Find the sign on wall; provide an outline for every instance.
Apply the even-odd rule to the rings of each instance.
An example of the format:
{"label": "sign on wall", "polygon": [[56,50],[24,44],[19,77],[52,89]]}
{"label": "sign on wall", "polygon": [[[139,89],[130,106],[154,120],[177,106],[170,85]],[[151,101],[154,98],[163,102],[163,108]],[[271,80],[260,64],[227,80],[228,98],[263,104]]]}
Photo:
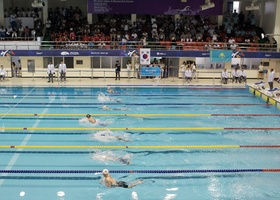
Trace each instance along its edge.
{"label": "sign on wall", "polygon": [[176,0],[88,0],[88,13],[99,14],[140,14],[159,15],[163,14],[168,15],[182,14],[183,15],[196,15],[200,14],[205,15],[222,15],[223,4],[223,0],[211,0],[211,2],[215,3],[215,7],[205,10],[201,10],[200,6],[205,4],[205,0],[186,1]]}
{"label": "sign on wall", "polygon": [[143,76],[150,76],[155,77],[160,76],[161,72],[161,71],[160,67],[141,67],[140,75]]}

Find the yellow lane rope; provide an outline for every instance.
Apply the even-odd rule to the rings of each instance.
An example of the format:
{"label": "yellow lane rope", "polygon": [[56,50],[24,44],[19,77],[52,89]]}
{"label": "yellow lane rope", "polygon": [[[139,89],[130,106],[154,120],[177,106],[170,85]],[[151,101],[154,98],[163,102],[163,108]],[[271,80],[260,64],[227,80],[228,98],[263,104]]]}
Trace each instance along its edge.
{"label": "yellow lane rope", "polygon": [[10,146],[6,145],[4,146],[0,146],[0,149],[12,148],[16,149],[20,148],[21,149],[129,149],[127,148],[132,149],[217,149],[236,148],[240,148],[240,145],[201,145],[173,146],[37,146],[39,145],[33,146]]}
{"label": "yellow lane rope", "polygon": [[177,128],[171,127],[164,127],[166,128],[160,127],[155,127],[139,128],[135,128],[131,127],[127,128],[117,128],[109,127],[103,128],[95,127],[97,128],[92,127],[84,128],[81,127],[77,128],[53,127],[49,128],[45,127],[34,127],[36,128],[30,127],[0,127],[0,130],[5,131],[11,130],[18,131],[26,130],[45,131],[83,131],[92,130],[99,131],[111,129],[109,130],[114,131],[128,131],[126,130],[135,131],[181,131],[193,131],[220,130],[224,130],[224,128],[218,127],[202,127],[204,128],[198,127],[181,127]]}
{"label": "yellow lane rope", "polygon": [[[122,116],[139,117],[187,117],[204,116],[211,116],[211,114],[105,114],[95,113],[90,115],[95,116]],[[35,114],[23,114],[12,113],[4,115],[6,116],[17,116],[21,117],[28,116],[39,116],[60,117],[71,117],[84,116],[87,114]],[[0,115],[1,116],[5,114],[1,114]]]}

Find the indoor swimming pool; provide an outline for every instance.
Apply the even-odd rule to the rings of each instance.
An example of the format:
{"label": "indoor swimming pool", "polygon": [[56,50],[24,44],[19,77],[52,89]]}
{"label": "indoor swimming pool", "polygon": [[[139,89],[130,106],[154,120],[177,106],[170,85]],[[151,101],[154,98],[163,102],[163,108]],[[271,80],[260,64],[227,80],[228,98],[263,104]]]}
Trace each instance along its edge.
{"label": "indoor swimming pool", "polygon": [[[139,200],[234,199],[258,200],[265,199],[279,199],[280,165],[279,149],[280,111],[274,105],[268,104],[260,98],[252,94],[248,89],[197,88],[149,87],[111,87],[112,91],[108,91],[106,87],[97,88],[81,87],[0,87],[0,157],[0,200],[78,200],[122,200],[126,199]],[[138,180],[143,180],[143,183],[133,188],[108,188],[102,184],[102,171],[105,167],[117,180],[129,183]],[[86,117],[87,113],[97,120],[95,124],[90,123]]]}

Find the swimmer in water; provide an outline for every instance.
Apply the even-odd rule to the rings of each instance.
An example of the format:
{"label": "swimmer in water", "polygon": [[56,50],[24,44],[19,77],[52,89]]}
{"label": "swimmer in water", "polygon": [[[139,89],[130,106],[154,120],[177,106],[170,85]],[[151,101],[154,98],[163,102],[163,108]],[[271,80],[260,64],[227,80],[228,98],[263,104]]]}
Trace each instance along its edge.
{"label": "swimmer in water", "polygon": [[90,123],[95,124],[96,122],[97,121],[93,118],[92,118],[90,114],[87,114],[86,117]]}
{"label": "swimmer in water", "polygon": [[92,124],[103,125],[101,126],[106,126],[110,124],[111,124],[111,122],[105,121],[101,121],[98,119],[94,119],[93,116],[92,118],[90,114],[88,114],[87,113],[86,118],[80,119],[79,122],[88,122]]}
{"label": "swimmer in water", "polygon": [[110,97],[105,95],[105,94],[101,92],[102,93],[98,94],[98,100],[104,102],[111,101],[115,101],[119,103],[122,101],[120,99],[116,99],[110,98]]}
{"label": "swimmer in water", "polygon": [[107,89],[108,94],[109,93],[117,93],[109,87]]}
{"label": "swimmer in water", "polygon": [[103,177],[104,177],[102,181],[100,183],[105,185],[106,186],[110,188],[113,187],[131,188],[132,188],[138,185],[143,183],[145,181],[141,180],[137,180],[131,183],[127,183],[123,181],[116,181],[109,173],[108,169],[104,169],[102,172]]}
{"label": "swimmer in water", "polygon": [[125,111],[130,109],[126,107],[115,108],[111,108],[105,105],[101,107],[103,108],[101,109],[106,110],[116,110]]}
{"label": "swimmer in water", "polygon": [[114,134],[113,132],[108,129],[104,131],[95,132],[97,133],[93,134],[92,138],[97,140],[105,142],[114,141],[119,140],[117,141],[122,141],[127,142],[131,140],[128,140],[129,135],[128,134],[118,135]]}
{"label": "swimmer in water", "polygon": [[127,165],[131,164],[131,160],[132,154],[127,154],[123,156],[121,156],[117,155],[110,151],[103,151],[105,152],[99,151],[97,151],[90,156],[90,157],[93,161],[94,160],[105,162],[110,161],[116,162],[120,162],[122,164]]}

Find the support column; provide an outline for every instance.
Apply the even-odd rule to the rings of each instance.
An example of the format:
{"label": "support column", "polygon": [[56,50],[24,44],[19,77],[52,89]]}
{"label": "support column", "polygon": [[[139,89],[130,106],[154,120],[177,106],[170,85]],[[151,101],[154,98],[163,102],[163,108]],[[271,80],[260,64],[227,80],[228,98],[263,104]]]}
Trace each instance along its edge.
{"label": "support column", "polygon": [[93,22],[93,17],[92,13],[87,13],[87,20],[89,24],[92,24]]}
{"label": "support column", "polygon": [[45,5],[42,9],[43,13],[43,17],[42,15],[43,19],[42,18],[43,22],[44,25],[48,17],[48,9],[49,7],[48,0],[47,0],[42,1],[46,4]]}
{"label": "support column", "polygon": [[5,28],[5,24],[3,23],[5,23],[4,14],[4,0],[0,0],[0,25],[3,25]]}
{"label": "support column", "polygon": [[131,14],[131,23],[136,22],[136,16],[137,18],[136,14]]}
{"label": "support column", "polygon": [[276,36],[277,34],[277,38],[275,35],[275,38],[277,42],[278,46],[280,43],[280,12],[277,12],[278,11],[280,10],[280,0],[276,0],[276,13],[275,19],[274,32],[273,32]]}

